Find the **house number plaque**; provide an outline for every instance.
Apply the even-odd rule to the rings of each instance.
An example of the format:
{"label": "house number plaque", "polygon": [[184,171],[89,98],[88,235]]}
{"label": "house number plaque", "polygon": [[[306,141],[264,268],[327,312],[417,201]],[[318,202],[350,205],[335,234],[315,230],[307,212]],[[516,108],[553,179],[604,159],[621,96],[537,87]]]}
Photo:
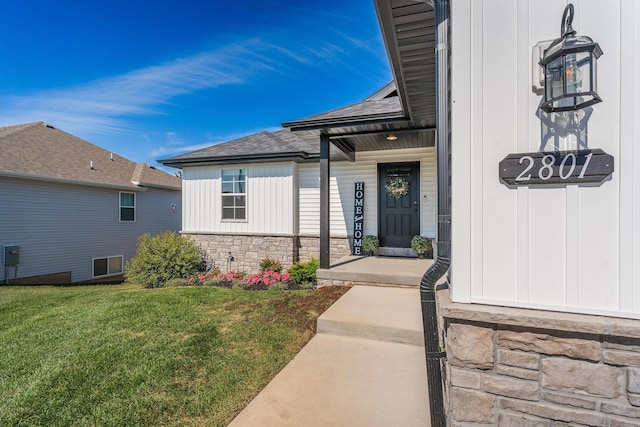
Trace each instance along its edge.
{"label": "house number plaque", "polygon": [[510,154],[499,163],[499,177],[501,182],[509,186],[562,184],[594,184],[601,183],[614,172],[614,158],[600,149],[590,150],[542,152]]}
{"label": "house number plaque", "polygon": [[364,182],[355,182],[354,205],[354,231],[352,251],[352,255],[362,255],[363,222],[364,218]]}

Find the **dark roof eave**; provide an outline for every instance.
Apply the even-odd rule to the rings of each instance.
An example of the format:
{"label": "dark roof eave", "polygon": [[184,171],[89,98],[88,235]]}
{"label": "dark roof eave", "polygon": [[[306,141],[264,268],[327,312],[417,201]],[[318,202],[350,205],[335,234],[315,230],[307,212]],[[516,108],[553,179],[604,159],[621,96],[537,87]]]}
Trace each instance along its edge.
{"label": "dark roof eave", "polygon": [[297,152],[293,153],[282,153],[263,155],[265,154],[254,154],[227,156],[212,156],[196,158],[174,159],[166,159],[158,160],[158,163],[175,168],[181,168],[185,166],[195,166],[207,164],[242,163],[256,163],[263,162],[286,161],[304,162],[319,157],[319,154],[311,154],[304,152]]}
{"label": "dark roof eave", "polygon": [[347,127],[382,124],[411,121],[402,111],[397,113],[372,115],[363,116],[326,119],[315,119],[306,120],[306,119],[289,122],[280,123],[283,127],[288,128],[292,131],[313,130]]}

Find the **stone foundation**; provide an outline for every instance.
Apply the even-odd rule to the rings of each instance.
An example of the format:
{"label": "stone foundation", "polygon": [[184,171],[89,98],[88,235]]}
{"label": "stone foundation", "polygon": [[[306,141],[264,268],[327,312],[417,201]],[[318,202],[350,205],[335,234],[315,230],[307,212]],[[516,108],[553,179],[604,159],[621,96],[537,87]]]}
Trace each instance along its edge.
{"label": "stone foundation", "polygon": [[[319,237],[315,236],[275,235],[251,234],[196,234],[184,233],[189,236],[202,248],[205,253],[209,266],[214,265],[224,271],[229,269],[243,271],[250,273],[258,270],[260,260],[268,257],[280,261],[285,269],[298,261],[308,262],[312,257],[319,259]],[[349,239],[345,238],[330,238],[331,260],[338,259],[350,253]],[[229,256],[233,256],[233,261],[229,261]]]}
{"label": "stone foundation", "polygon": [[445,408],[450,426],[473,426],[484,425],[507,426],[640,426],[640,321],[594,316],[468,304],[450,303],[447,290],[438,291],[439,313],[441,317],[446,353],[444,377],[445,381]]}

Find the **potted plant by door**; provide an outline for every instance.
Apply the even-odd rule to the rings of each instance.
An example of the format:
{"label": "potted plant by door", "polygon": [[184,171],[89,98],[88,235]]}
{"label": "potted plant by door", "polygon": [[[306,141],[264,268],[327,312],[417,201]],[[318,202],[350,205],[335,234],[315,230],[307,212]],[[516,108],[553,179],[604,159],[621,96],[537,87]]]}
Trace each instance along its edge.
{"label": "potted plant by door", "polygon": [[433,253],[432,242],[430,238],[421,235],[417,235],[412,238],[411,245],[412,250],[418,254],[418,258],[425,258],[432,257]]}
{"label": "potted plant by door", "polygon": [[370,256],[374,255],[377,251],[379,247],[379,240],[377,236],[371,235],[365,235],[362,240],[362,249],[364,253]]}

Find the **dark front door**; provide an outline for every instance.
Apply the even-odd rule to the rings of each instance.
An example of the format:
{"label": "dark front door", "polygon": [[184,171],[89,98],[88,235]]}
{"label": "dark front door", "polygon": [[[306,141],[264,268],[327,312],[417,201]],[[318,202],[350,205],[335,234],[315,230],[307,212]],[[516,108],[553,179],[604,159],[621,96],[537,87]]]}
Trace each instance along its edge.
{"label": "dark front door", "polygon": [[406,248],[410,247],[411,238],[421,232],[419,223],[420,213],[419,162],[408,162],[406,163],[387,163],[378,165],[379,219],[379,232],[380,246]]}

